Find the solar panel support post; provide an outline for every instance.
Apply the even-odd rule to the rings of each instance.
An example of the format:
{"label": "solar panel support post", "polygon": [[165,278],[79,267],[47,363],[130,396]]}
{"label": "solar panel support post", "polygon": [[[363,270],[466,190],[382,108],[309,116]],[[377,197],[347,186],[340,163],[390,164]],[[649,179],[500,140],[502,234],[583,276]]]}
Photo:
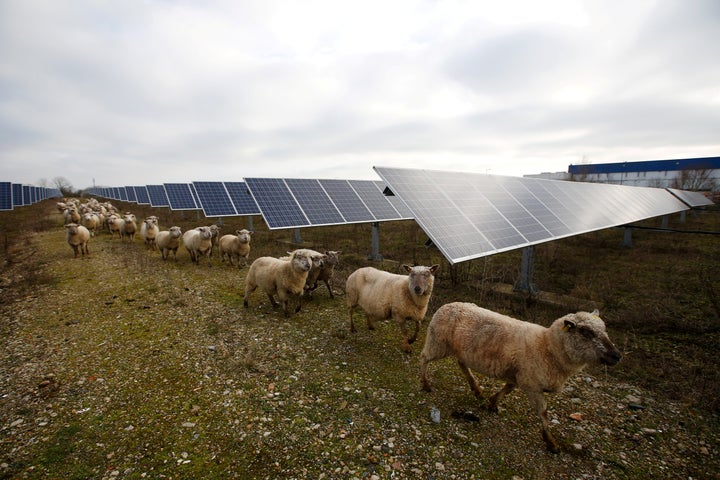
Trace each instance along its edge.
{"label": "solar panel support post", "polygon": [[538,291],[536,287],[532,282],[534,270],[534,248],[532,245],[523,248],[522,253],[521,273],[520,277],[514,286],[514,290],[517,291],[527,293],[533,295],[537,293]]}
{"label": "solar panel support post", "polygon": [[669,224],[669,220],[668,215],[663,215],[662,217],[661,224],[661,228],[666,229],[668,228]]}
{"label": "solar panel support post", "polygon": [[631,248],[632,246],[632,228],[626,226],[624,229],[624,233],[622,246],[624,247]]}
{"label": "solar panel support post", "polygon": [[294,244],[302,244],[303,242],[300,232],[300,228],[296,228],[293,230],[293,234],[291,242]]}
{"label": "solar panel support post", "polygon": [[247,218],[247,222],[248,230],[252,232],[254,231],[253,223],[253,219],[251,215],[248,215]]}
{"label": "solar panel support post", "polygon": [[372,223],[371,242],[371,252],[368,256],[368,260],[380,261],[384,260],[382,256],[379,252],[379,222]]}

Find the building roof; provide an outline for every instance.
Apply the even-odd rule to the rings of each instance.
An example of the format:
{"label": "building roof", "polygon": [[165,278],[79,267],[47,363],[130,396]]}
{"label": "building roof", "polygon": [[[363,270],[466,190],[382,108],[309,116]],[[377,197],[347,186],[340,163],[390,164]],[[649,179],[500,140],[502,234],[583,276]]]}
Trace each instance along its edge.
{"label": "building roof", "polygon": [[720,169],[720,157],[705,157],[703,158],[675,159],[671,160],[655,160],[632,162],[628,162],[597,164],[590,164],[570,165],[568,168],[568,173],[576,175],[589,174],[603,174],[627,172],[645,172],[664,171]]}

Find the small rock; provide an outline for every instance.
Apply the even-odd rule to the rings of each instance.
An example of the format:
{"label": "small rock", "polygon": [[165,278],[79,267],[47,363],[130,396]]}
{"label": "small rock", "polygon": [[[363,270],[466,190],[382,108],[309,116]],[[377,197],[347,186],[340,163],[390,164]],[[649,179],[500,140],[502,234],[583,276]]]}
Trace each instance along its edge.
{"label": "small rock", "polygon": [[434,423],[440,423],[441,416],[440,415],[440,410],[437,408],[433,406],[430,411],[430,415],[431,419]]}
{"label": "small rock", "polygon": [[579,422],[582,421],[582,414],[580,413],[571,413],[568,417]]}
{"label": "small rock", "polygon": [[21,418],[20,418],[11,423],[10,425],[11,429],[12,427],[16,427],[22,424],[25,421]]}

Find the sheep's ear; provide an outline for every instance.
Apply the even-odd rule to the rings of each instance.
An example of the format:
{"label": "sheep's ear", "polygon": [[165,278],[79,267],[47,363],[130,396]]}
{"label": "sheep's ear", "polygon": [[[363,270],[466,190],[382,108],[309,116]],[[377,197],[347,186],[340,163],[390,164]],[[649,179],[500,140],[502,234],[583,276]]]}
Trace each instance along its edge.
{"label": "sheep's ear", "polygon": [[288,251],[286,253],[291,256],[292,256],[294,252]]}
{"label": "sheep's ear", "polygon": [[439,264],[435,264],[430,267],[430,269],[431,273],[435,273],[439,267]]}
{"label": "sheep's ear", "polygon": [[412,271],[412,267],[410,265],[404,264],[403,263],[402,268],[408,273]]}
{"label": "sheep's ear", "polygon": [[563,331],[569,331],[576,327],[576,323],[574,321],[567,319],[566,319],[562,328]]}
{"label": "sheep's ear", "polygon": [[591,315],[599,317],[600,315],[600,313],[598,309],[594,309],[592,313],[591,311]]}

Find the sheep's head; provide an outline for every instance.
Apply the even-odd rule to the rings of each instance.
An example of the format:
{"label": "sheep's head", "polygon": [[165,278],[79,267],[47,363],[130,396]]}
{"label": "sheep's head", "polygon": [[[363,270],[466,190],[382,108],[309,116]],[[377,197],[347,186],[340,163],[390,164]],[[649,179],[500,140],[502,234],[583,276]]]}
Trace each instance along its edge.
{"label": "sheep's head", "polygon": [[608,337],[604,321],[599,317],[599,312],[596,310],[591,313],[585,312],[579,312],[567,315],[557,321],[561,326],[564,335],[563,342],[567,355],[580,363],[598,363],[606,365],[615,365],[621,360],[621,354]]}
{"label": "sheep's head", "polygon": [[434,282],[434,273],[439,267],[438,263],[430,267],[426,266],[416,266],[404,265],[402,266],[409,275],[408,288],[412,294],[420,296],[430,294],[432,290]]}
{"label": "sheep's head", "polygon": [[238,230],[234,233],[238,238],[240,242],[245,243],[250,243],[251,237],[251,232],[245,229],[241,229],[243,230]]}
{"label": "sheep's head", "polygon": [[293,270],[305,272],[309,271],[311,268],[313,263],[310,255],[296,251],[291,252],[287,252],[290,256],[290,261],[292,265]]}
{"label": "sheep's head", "polygon": [[182,231],[180,227],[176,226],[174,226],[169,229],[170,235],[173,238],[178,238],[182,235]]}
{"label": "sheep's head", "polygon": [[65,225],[65,226],[67,233],[73,235],[77,233],[78,229],[78,224],[74,223],[69,223]]}
{"label": "sheep's head", "polygon": [[200,237],[204,239],[208,239],[212,238],[213,234],[210,227],[204,226],[200,226],[202,227],[197,227],[196,230],[200,232]]}
{"label": "sheep's head", "polygon": [[336,266],[339,262],[339,255],[343,252],[339,251],[326,251],[324,252],[326,257],[324,260],[324,265],[329,266]]}

